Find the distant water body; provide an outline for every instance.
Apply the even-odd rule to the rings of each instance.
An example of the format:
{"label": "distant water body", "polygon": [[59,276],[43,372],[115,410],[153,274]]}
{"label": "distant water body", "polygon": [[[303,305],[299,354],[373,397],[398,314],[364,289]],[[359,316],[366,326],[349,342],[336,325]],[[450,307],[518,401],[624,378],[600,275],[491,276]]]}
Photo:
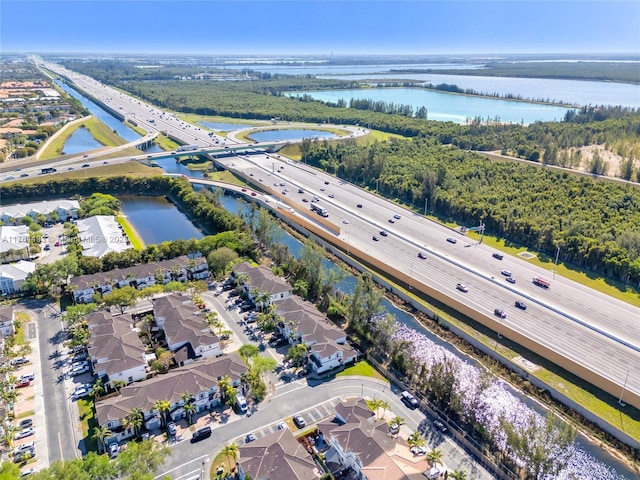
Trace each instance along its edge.
{"label": "distant water body", "polygon": [[558,121],[562,120],[568,108],[523,102],[502,100],[475,96],[451,94],[418,88],[374,88],[372,89],[361,89],[297,92],[291,96],[307,94],[318,100],[333,102],[343,99],[348,103],[351,98],[360,99],[370,99],[374,101],[383,101],[387,103],[410,105],[416,110],[423,106],[428,110],[428,120],[450,121],[456,123],[464,123],[468,118],[497,119],[502,122],[530,124],[536,121]]}
{"label": "distant water body", "polygon": [[547,99],[581,105],[609,105],[640,108],[640,85],[635,85],[611,82],[584,81],[572,80],[504,77],[489,77],[470,75],[448,75],[432,73],[426,74],[418,74],[396,72],[389,74],[372,75],[366,74],[319,76],[323,78],[338,78],[348,80],[371,80],[370,83],[383,82],[390,80],[399,81],[417,80],[424,83],[439,84],[454,84],[463,89],[471,89],[478,92],[491,95],[495,93],[502,95],[519,95],[526,99]]}

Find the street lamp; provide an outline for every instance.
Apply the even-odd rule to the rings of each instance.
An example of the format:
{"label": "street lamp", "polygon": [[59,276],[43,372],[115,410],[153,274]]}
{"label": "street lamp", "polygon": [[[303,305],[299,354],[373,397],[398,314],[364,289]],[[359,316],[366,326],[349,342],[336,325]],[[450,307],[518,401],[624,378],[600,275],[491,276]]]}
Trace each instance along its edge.
{"label": "street lamp", "polygon": [[557,248],[557,250],[554,265],[553,276],[554,281],[555,279],[555,277],[557,268],[557,264],[559,257],[560,247]]}
{"label": "street lamp", "polygon": [[428,199],[429,198],[425,198],[424,217],[425,216],[427,215]]}

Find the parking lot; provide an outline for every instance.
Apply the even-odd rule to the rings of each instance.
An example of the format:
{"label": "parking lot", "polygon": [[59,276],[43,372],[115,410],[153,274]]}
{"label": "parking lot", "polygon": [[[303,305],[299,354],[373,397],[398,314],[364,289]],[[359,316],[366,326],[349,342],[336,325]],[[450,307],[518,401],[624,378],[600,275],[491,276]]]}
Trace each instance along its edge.
{"label": "parking lot", "polygon": [[[324,419],[333,418],[336,412],[335,407],[342,400],[339,398],[334,398],[310,409],[296,414],[301,416],[306,421],[306,426],[301,429],[297,429],[293,422],[285,423],[288,427],[293,426],[295,434],[300,430],[305,430],[311,427],[316,423]],[[253,434],[256,440],[277,431],[282,429],[278,427],[281,422],[277,422],[260,429],[251,432],[240,438],[236,439],[236,443],[240,445],[253,441],[249,435]]]}

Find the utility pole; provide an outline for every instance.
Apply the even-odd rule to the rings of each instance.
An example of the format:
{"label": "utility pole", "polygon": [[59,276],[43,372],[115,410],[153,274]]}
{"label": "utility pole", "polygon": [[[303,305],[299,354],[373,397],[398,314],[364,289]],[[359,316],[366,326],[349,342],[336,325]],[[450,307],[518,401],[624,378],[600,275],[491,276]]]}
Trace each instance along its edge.
{"label": "utility pole", "polygon": [[424,217],[425,216],[427,215],[428,199],[429,198],[425,198]]}
{"label": "utility pole", "polygon": [[557,268],[557,265],[559,257],[560,247],[557,248],[557,250],[554,265],[553,276],[554,281],[555,279],[556,272]]}
{"label": "utility pole", "polygon": [[623,402],[622,401],[623,397],[630,372],[631,368],[628,368],[624,383],[622,389],[620,397],[618,402],[621,406],[625,407],[627,405]]}

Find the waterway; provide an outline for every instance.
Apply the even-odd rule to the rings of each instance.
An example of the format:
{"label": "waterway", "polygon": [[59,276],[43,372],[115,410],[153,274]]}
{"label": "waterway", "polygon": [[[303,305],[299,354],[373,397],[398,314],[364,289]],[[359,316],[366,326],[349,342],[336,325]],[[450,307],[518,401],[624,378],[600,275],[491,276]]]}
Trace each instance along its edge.
{"label": "waterway", "polygon": [[165,241],[184,240],[195,238],[199,239],[204,236],[203,232],[192,224],[185,214],[180,211],[176,206],[164,197],[154,197],[125,195],[118,197],[122,204],[122,211],[138,234],[147,245],[161,243]]}
{"label": "waterway", "polygon": [[371,75],[372,74],[339,75],[324,78],[338,78],[352,80],[366,80],[371,83],[390,81],[400,82],[414,80],[435,85],[440,84],[454,84],[463,89],[471,89],[478,92],[490,95],[519,95],[525,99],[546,99],[580,105],[620,105],[625,107],[640,108],[640,85],[634,85],[621,83],[554,79],[502,77],[488,77],[483,76],[438,74],[434,73],[424,74],[413,74],[394,72],[393,74]]}
{"label": "waterway", "polygon": [[80,101],[82,105],[101,121],[104,123],[117,133],[120,137],[129,142],[139,139],[141,136],[136,132],[110,113],[103,109],[90,99],[62,82],[56,81],[57,85],[70,95]]}
{"label": "waterway", "polygon": [[[151,163],[156,165],[166,172],[168,173],[184,175],[190,176],[196,178],[204,178],[204,170],[191,170],[179,162],[173,157],[167,157],[165,158],[155,158]],[[145,151],[148,153],[156,153],[165,152],[160,147],[154,144]]]}
{"label": "waterway", "polygon": [[445,93],[421,88],[370,88],[364,89],[334,90],[297,92],[291,96],[309,95],[316,99],[328,102],[336,102],[342,99],[348,103],[352,99],[370,99],[374,101],[381,101],[391,104],[411,105],[415,111],[421,107],[425,107],[428,112],[427,117],[430,120],[449,121],[457,123],[465,123],[466,119],[478,117],[482,119],[498,119],[503,122],[528,124],[538,121],[561,121],[568,109],[563,107],[516,101],[511,101],[474,96]]}
{"label": "waterway", "polygon": [[263,130],[252,133],[248,136],[253,140],[262,142],[267,141],[296,140],[307,138],[334,138],[337,136],[329,131],[306,129],[279,129],[277,130]]}
{"label": "waterway", "polygon": [[92,150],[103,146],[100,142],[96,141],[88,129],[82,127],[75,130],[73,134],[65,141],[63,148],[62,154],[74,154],[84,152],[88,150]]}

